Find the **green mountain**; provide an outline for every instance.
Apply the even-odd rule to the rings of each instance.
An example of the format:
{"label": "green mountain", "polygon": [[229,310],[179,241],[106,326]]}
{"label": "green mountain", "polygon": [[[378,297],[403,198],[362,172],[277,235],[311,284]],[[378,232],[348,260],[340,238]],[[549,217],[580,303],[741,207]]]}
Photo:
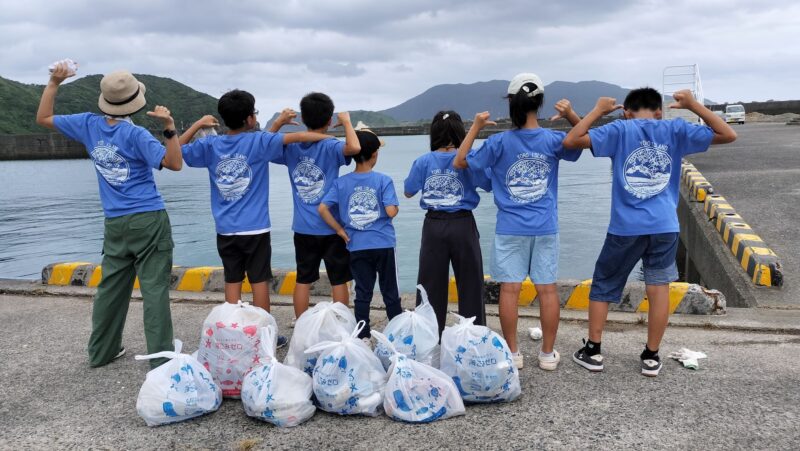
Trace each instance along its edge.
{"label": "green mountain", "polygon": [[[216,114],[217,101],[214,97],[197,91],[172,79],[150,75],[135,74],[136,78],[146,85],[147,110],[151,110],[156,105],[166,105],[171,111],[179,128],[185,128],[205,114]],[[47,130],[35,124],[35,116],[44,85],[25,84],[0,77],[0,134],[19,134],[44,132]],[[101,75],[89,75],[66,83],[61,86],[57,95],[55,107],[56,114],[69,114],[89,111],[100,113],[97,104]],[[157,129],[161,126],[157,121],[150,118],[143,111],[133,116],[134,122],[148,128]]]}

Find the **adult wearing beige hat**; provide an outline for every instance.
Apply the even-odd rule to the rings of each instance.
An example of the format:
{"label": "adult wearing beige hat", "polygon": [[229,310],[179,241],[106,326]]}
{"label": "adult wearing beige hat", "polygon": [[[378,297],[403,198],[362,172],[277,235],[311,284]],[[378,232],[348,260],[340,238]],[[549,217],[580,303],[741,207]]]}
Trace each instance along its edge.
{"label": "adult wearing beige hat", "polygon": [[[153,169],[167,168],[176,171],[182,168],[181,151],[173,120],[167,107],[159,106],[147,114],[163,121],[166,148],[146,130],[132,123],[129,116],[145,108],[145,86],[126,70],[109,73],[101,79],[98,106],[102,114],[86,113],[54,116],[53,109],[56,93],[60,84],[75,73],[63,62],[55,66],[41,99],[36,120],[39,125],[55,129],[85,146],[96,168],[101,202],[105,213],[102,276],[94,300],[92,318],[92,330],[88,348],[91,367],[102,366],[124,355],[122,335],[134,282],[138,275],[144,306],[144,325],[148,354],[172,349],[173,335],[169,299],[173,244],[169,219],[153,177]],[[153,366],[161,365],[162,361],[150,361]]]}

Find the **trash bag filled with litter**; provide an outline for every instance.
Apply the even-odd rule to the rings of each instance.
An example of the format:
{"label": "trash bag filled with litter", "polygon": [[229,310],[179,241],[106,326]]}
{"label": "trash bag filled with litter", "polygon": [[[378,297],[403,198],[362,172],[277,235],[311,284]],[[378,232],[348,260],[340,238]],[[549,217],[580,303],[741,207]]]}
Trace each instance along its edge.
{"label": "trash bag filled with litter", "polygon": [[[412,311],[406,311],[390,320],[383,333],[394,346],[395,350],[403,354],[410,359],[434,366],[438,366],[438,349],[439,335],[437,318],[433,308],[429,302],[427,294],[422,285],[416,286],[420,293],[422,302]],[[391,353],[383,343],[377,342],[374,353],[380,358],[384,368],[388,369],[391,364]]]}
{"label": "trash bag filled with litter", "polygon": [[311,376],[317,360],[317,353],[305,353],[308,348],[324,341],[331,341],[340,340],[343,335],[349,335],[356,325],[355,317],[348,307],[338,302],[320,302],[305,312],[297,319],[284,363],[304,371]]}

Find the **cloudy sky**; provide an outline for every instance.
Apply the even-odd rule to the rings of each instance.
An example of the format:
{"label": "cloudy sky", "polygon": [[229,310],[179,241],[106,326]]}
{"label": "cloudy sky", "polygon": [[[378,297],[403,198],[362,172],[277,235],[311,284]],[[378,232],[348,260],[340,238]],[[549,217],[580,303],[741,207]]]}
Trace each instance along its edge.
{"label": "cloudy sky", "polygon": [[793,0],[761,2],[735,0],[545,1],[400,0],[391,2],[362,0],[254,1],[175,1],[3,0],[0,21],[0,76],[29,83],[45,83],[48,63],[67,56],[81,63],[81,74],[103,73],[117,68],[170,77],[217,97],[233,87],[254,92],[261,112],[297,105],[300,96],[315,89],[330,93],[339,109],[381,109],[391,107],[437,84],[509,79],[517,72],[535,71],[546,81],[602,80],[631,88],[647,84],[660,87],[663,66],[698,63],[706,97],[720,102],[800,98],[800,3]]}

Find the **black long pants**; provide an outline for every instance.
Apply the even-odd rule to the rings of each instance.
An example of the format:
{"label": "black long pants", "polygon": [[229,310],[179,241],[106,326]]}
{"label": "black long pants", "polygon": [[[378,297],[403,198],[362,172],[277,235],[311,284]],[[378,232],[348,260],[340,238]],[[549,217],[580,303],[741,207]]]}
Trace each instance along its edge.
{"label": "black long pants", "polygon": [[[436,313],[440,335],[445,326],[448,302],[449,268],[452,262],[458,294],[458,310],[460,315],[466,317],[476,317],[475,324],[485,325],[485,312],[483,296],[484,290],[484,278],[482,257],[477,226],[471,211],[461,210],[452,213],[428,210],[423,224],[419,262],[418,283],[423,286]],[[422,300],[418,294],[418,304]]]}
{"label": "black long pants", "polygon": [[402,313],[401,301],[399,294],[397,270],[395,258],[395,250],[391,248],[357,250],[350,253],[350,267],[355,285],[355,316],[357,321],[365,321],[366,325],[359,334],[359,338],[370,337],[370,304],[372,300],[377,275],[380,290],[389,320]]}

